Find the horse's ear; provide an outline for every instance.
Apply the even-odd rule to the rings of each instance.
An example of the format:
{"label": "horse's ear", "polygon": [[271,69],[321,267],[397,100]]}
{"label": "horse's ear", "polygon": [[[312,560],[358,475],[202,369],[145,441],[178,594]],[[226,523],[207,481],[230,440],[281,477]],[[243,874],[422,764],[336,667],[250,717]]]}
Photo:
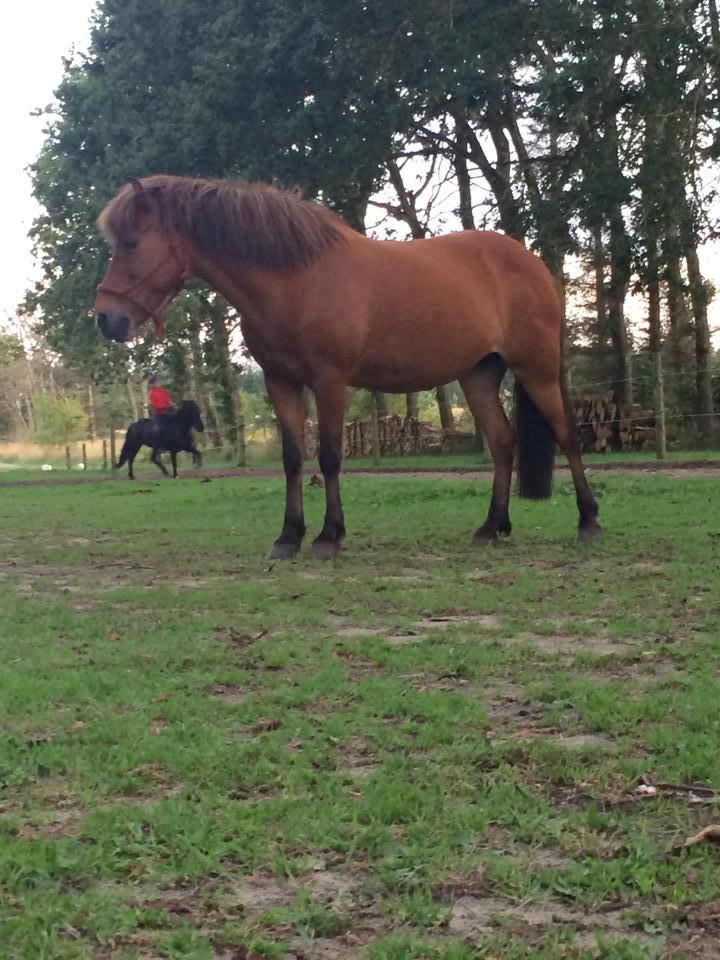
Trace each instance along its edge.
{"label": "horse's ear", "polygon": [[129,178],[129,183],[132,188],[137,212],[144,214],[149,213],[150,208],[146,192],[141,182],[136,178]]}

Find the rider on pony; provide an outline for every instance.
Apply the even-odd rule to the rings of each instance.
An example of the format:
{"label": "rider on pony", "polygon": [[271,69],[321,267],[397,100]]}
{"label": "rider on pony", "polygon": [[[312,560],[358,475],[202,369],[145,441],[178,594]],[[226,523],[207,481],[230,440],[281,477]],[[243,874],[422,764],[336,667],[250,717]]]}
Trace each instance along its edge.
{"label": "rider on pony", "polygon": [[149,389],[148,402],[149,409],[155,424],[159,426],[164,422],[162,418],[175,410],[172,400],[167,390],[160,384],[156,375],[151,375],[148,379],[148,385]]}

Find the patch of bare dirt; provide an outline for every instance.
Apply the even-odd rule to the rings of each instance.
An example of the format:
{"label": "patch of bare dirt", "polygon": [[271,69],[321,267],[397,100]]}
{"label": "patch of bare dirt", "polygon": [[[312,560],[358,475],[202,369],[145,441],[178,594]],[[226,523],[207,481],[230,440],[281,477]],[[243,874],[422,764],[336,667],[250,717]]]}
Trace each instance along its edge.
{"label": "patch of bare dirt", "polygon": [[481,899],[489,896],[491,887],[486,879],[483,869],[479,868],[475,873],[462,875],[454,875],[449,877],[441,883],[435,884],[431,889],[433,897],[436,901],[446,904],[453,903],[463,898],[472,898]]}
{"label": "patch of bare dirt", "polygon": [[366,878],[366,874],[358,870],[320,868],[304,875],[298,879],[298,886],[309,892],[315,900],[338,907],[346,907],[355,901],[359,889]]}
{"label": "patch of bare dirt", "polygon": [[380,635],[384,632],[383,628],[358,625],[359,626],[347,626],[338,628],[335,632],[339,636],[349,638],[367,636],[375,636]]}
{"label": "patch of bare dirt", "polygon": [[378,762],[370,744],[366,739],[360,736],[351,736],[342,744],[338,745],[338,753],[342,767],[355,776],[370,776],[377,768]]}
{"label": "patch of bare dirt", "polygon": [[463,896],[454,903],[447,931],[462,939],[474,942],[497,931],[498,927],[517,926],[519,933],[525,936],[559,926],[566,926],[575,930],[578,945],[595,946],[595,931],[599,931],[608,939],[628,938],[645,941],[650,938],[633,930],[625,918],[626,906],[590,911],[574,909],[554,901],[515,903],[495,897],[481,897]]}
{"label": "patch of bare dirt", "polygon": [[433,691],[471,694],[475,691],[471,682],[467,678],[452,676],[442,676],[434,678],[423,678],[421,681],[414,684],[414,689],[419,692],[431,692]]}
{"label": "patch of bare dirt", "polygon": [[539,652],[552,655],[557,654],[568,656],[574,656],[587,653],[603,656],[623,655],[633,651],[638,652],[638,643],[609,637],[602,634],[576,636],[558,633],[552,635],[529,633],[522,633],[508,639],[510,643],[523,644],[529,645]]}
{"label": "patch of bare dirt", "polygon": [[[560,746],[578,750],[601,747],[607,751],[615,748],[614,740],[604,735],[582,731],[570,731],[542,723],[545,706],[529,702],[522,691],[515,684],[505,683],[496,695],[485,702],[490,729],[489,734],[491,741],[522,740],[541,738],[551,741]],[[577,717],[573,714],[567,717],[570,724],[574,725]]]}
{"label": "patch of bare dirt", "polygon": [[24,824],[18,829],[18,836],[24,839],[39,839],[50,840],[64,838],[77,837],[79,830],[79,825],[84,818],[86,812],[80,808],[67,808],[63,809],[55,809],[47,819]]}
{"label": "patch of bare dirt", "polygon": [[445,629],[458,625],[473,625],[486,630],[499,630],[503,622],[497,614],[458,614],[456,615],[428,615],[417,621],[417,627],[421,630]]}
{"label": "patch of bare dirt", "polygon": [[255,912],[263,912],[273,908],[291,906],[295,900],[295,890],[287,879],[278,877],[268,871],[260,871],[250,876],[235,876],[228,892],[228,900],[237,902],[245,909]]}
{"label": "patch of bare dirt", "polygon": [[236,704],[244,701],[253,692],[246,687],[236,684],[219,682],[211,685],[205,688],[206,693],[216,699],[222,700],[223,702]]}

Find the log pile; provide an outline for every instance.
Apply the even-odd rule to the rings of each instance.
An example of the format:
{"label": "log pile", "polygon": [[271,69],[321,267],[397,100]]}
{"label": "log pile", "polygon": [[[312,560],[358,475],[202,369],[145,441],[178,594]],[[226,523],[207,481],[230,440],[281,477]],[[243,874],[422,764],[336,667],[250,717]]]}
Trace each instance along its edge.
{"label": "log pile", "polygon": [[[397,415],[377,418],[381,456],[396,456],[413,453],[425,453],[440,452],[443,447],[443,429],[431,423]],[[368,418],[346,422],[343,437],[343,457],[368,457],[373,455],[372,421]],[[309,420],[305,426],[305,445],[306,453],[309,458],[317,458],[319,446],[317,424]]]}
{"label": "log pile", "polygon": [[653,413],[634,406],[627,411],[623,410],[612,392],[598,398],[579,398],[574,401],[574,415],[582,452],[603,452],[629,450],[642,450],[647,442],[654,440],[655,420]]}

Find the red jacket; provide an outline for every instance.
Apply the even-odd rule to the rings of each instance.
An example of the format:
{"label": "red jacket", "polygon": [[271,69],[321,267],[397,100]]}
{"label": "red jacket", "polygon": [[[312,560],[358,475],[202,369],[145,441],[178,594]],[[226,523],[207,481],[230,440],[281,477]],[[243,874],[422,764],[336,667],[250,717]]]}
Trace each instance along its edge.
{"label": "red jacket", "polygon": [[165,413],[172,408],[173,404],[171,399],[166,389],[161,386],[153,386],[149,393],[148,403],[152,413],[156,415]]}

